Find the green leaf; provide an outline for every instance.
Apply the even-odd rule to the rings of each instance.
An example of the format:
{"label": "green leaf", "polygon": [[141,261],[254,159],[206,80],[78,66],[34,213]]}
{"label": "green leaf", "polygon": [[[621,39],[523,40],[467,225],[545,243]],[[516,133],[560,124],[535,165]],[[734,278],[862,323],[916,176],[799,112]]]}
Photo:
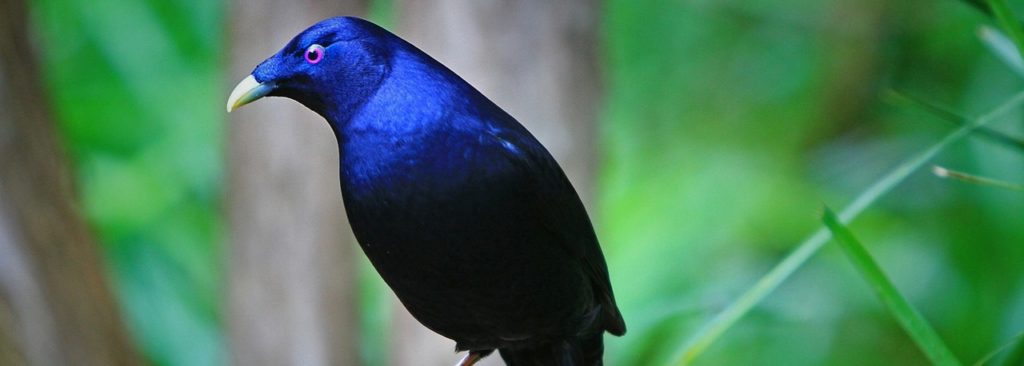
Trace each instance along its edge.
{"label": "green leaf", "polygon": [[[792,252],[739,297],[713,318],[690,338],[684,346],[682,353],[675,364],[686,365],[693,361],[727,330],[759,303],[799,268],[829,240],[830,234],[826,228],[821,228],[806,239]],[[1019,92],[991,111],[973,120],[947,135],[942,140],[913,156],[876,181],[840,212],[839,221],[845,223],[850,222],[883,195],[887,193],[941,152],[954,143],[959,141],[977,129],[986,125],[1024,102],[1024,92]]]}
{"label": "green leaf", "polygon": [[869,284],[888,310],[932,363],[936,365],[957,365],[961,364],[930,325],[896,288],[867,250],[839,220],[829,208],[825,207],[822,220],[832,233],[833,237],[856,268],[863,279]]}
{"label": "green leaf", "polygon": [[1024,61],[1013,42],[1005,35],[997,29],[987,26],[981,26],[978,31],[978,37],[987,48],[1000,60],[1019,76],[1024,77]]}
{"label": "green leaf", "polygon": [[1019,366],[1024,363],[1024,341],[1018,335],[1016,346],[1014,346],[1003,361],[1002,364],[1004,366]]}
{"label": "green leaf", "polygon": [[1024,331],[1016,335],[994,350],[985,355],[972,365],[977,366],[983,366],[992,360],[1001,353],[1012,348],[1012,350],[1004,361],[1003,364],[1007,366],[1019,365],[1019,361],[1016,356],[1024,351]]}
{"label": "green leaf", "polygon": [[[888,90],[885,95],[884,98],[895,105],[910,106],[918,107],[930,113],[939,118],[952,123],[958,126],[962,126],[971,122],[970,118],[965,117],[958,114],[943,106],[906,94],[892,90]],[[974,132],[980,136],[986,138],[992,141],[997,142],[1024,152],[1024,140],[984,127],[980,127]]]}
{"label": "green leaf", "polygon": [[983,0],[962,0],[967,4],[987,15],[992,15],[992,11],[988,4]]}
{"label": "green leaf", "polygon": [[988,0],[988,3],[995,17],[1003,28],[1009,35],[1015,44],[1019,56],[1024,56],[1024,31],[1005,0]]}
{"label": "green leaf", "polygon": [[939,177],[959,180],[980,185],[985,185],[998,187],[1011,190],[1024,191],[1024,185],[1017,184],[996,179],[974,175],[958,171],[951,170],[940,166],[933,166],[933,174]]}

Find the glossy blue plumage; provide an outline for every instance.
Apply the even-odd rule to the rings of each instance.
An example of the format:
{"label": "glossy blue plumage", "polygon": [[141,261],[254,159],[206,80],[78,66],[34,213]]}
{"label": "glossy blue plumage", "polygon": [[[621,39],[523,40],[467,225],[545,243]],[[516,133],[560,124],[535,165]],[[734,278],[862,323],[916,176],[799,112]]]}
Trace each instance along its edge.
{"label": "glossy blue plumage", "polygon": [[[328,19],[309,28],[252,72],[257,81],[278,85],[270,95],[293,98],[326,118],[339,141],[341,187],[350,222],[364,253],[411,313],[427,327],[458,342],[458,349],[482,352],[498,349],[509,364],[600,364],[602,334],[606,331],[621,336],[626,328],[614,301],[605,263],[589,220],[577,194],[554,159],[523,126],[454,73],[400,38],[364,20],[345,17]],[[326,47],[323,60],[314,65],[304,61],[303,53],[312,43]]]}

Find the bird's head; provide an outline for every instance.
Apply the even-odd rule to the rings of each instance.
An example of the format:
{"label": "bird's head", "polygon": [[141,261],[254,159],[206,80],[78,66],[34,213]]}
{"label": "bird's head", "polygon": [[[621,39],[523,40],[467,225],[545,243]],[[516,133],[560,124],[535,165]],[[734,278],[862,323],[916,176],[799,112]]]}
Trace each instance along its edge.
{"label": "bird's head", "polygon": [[257,66],[250,75],[240,82],[231,93],[226,106],[228,112],[266,96],[281,96],[293,99],[325,117],[332,116],[337,118],[348,114],[373,93],[388,73],[390,54],[390,33],[367,21],[351,17],[338,17],[321,21],[297,35],[278,52]]}

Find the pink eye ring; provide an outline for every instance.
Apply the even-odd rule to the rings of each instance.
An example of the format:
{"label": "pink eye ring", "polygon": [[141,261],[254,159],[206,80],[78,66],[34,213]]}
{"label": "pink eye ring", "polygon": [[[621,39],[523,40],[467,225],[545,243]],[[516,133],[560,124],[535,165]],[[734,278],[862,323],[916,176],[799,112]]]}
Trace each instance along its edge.
{"label": "pink eye ring", "polygon": [[318,44],[313,44],[306,49],[304,56],[306,61],[310,64],[316,64],[320,62],[324,58],[325,52],[325,48]]}

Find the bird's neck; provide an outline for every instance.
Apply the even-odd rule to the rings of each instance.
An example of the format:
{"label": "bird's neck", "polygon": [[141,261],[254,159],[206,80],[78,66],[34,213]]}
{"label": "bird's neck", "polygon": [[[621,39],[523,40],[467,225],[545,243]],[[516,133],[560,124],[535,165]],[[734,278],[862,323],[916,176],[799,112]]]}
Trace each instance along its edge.
{"label": "bird's neck", "polygon": [[355,109],[347,111],[333,111],[325,114],[337,138],[340,154],[343,186],[357,186],[360,180],[369,179],[378,174],[391,169],[395,162],[405,161],[433,143],[427,136],[443,135],[452,122],[452,116],[470,105],[463,90],[469,85],[453,73],[417,50],[394,53],[389,66],[389,71],[377,89]]}
{"label": "bird's neck", "polygon": [[443,127],[450,122],[452,114],[474,114],[475,98],[484,98],[478,92],[462,79],[445,67],[417,49],[395,52],[390,63],[387,75],[373,93],[366,98],[364,103],[346,111],[338,111],[326,117],[334,126],[340,141],[367,133],[382,133],[394,136],[411,133],[419,133]]}

